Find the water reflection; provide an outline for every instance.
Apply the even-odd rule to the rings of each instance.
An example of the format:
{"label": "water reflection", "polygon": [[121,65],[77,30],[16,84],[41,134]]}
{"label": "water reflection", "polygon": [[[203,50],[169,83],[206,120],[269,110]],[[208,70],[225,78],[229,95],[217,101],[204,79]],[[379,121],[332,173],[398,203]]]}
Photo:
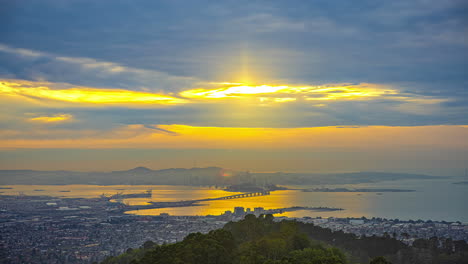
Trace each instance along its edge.
{"label": "water reflection", "polygon": [[[384,193],[380,195],[373,193],[360,193],[304,192],[292,190],[277,191],[271,192],[271,195],[251,197],[229,200],[220,200],[204,202],[199,206],[130,211],[126,213],[142,215],[158,215],[162,213],[168,213],[172,215],[219,215],[238,206],[249,208],[262,207],[266,209],[273,209],[297,206],[320,207],[318,206],[344,208],[344,211],[321,212],[307,211],[288,212],[282,215],[293,217],[311,216],[334,217],[377,217],[407,219],[425,219],[453,221],[468,221],[468,205],[465,203],[468,187],[451,184],[452,180],[441,180],[409,181],[400,181],[351,185],[329,186],[333,188],[343,187],[350,188],[397,188],[414,189],[416,192],[392,193]],[[237,193],[228,192],[218,189],[203,187],[151,185],[118,185],[108,186],[86,185],[67,185],[63,186],[53,185],[10,185],[11,189],[1,189],[2,195],[17,195],[21,193],[28,195],[44,195],[77,198],[89,198],[98,197],[104,193],[111,195],[121,192],[125,194],[132,193],[142,193],[149,189],[153,191],[151,198],[139,198],[125,199],[124,202],[130,205],[142,205],[152,202],[191,200],[229,196]],[[301,188],[325,187],[323,186],[301,186]],[[298,186],[291,186],[291,188],[298,188]],[[66,190],[70,192],[61,192]]]}
{"label": "water reflection", "polygon": [[371,201],[372,202],[375,195],[369,193],[359,196],[354,193],[312,193],[293,190],[285,190],[281,191],[276,191],[267,196],[249,197],[231,200],[221,200],[211,201],[200,206],[155,209],[132,211],[126,212],[130,214],[145,215],[158,215],[162,213],[168,213],[172,215],[219,215],[228,210],[232,211],[234,207],[241,206],[245,208],[249,208],[253,210],[256,207],[262,207],[265,209],[271,209],[284,208],[296,206],[315,207],[334,207],[347,208],[343,211],[320,212],[303,210],[299,211],[282,213],[281,216],[296,217],[308,216],[313,217],[319,216],[326,217],[359,217],[368,215]]}
{"label": "water reflection", "polygon": [[[271,209],[294,206],[290,203],[291,194],[298,191],[276,191],[266,196],[258,196],[227,200],[217,200],[202,203],[202,206],[183,207],[169,208],[155,209],[132,211],[127,213],[142,215],[158,215],[161,213],[168,213],[172,215],[219,215],[228,210],[232,211],[234,207],[241,206],[246,208],[263,207],[266,209]],[[237,194],[233,192],[227,192],[223,191],[219,192],[214,195],[213,190],[204,190],[210,192],[205,194],[206,197],[219,197]]]}

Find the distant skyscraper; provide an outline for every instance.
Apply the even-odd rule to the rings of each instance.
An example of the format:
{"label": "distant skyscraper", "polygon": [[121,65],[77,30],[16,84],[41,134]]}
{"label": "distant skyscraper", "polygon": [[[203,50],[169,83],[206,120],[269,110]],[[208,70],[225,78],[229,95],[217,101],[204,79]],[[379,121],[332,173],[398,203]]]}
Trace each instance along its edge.
{"label": "distant skyscraper", "polygon": [[254,213],[257,217],[258,216],[260,215],[265,213],[263,212],[265,212],[263,207],[258,207],[254,208]]}
{"label": "distant skyscraper", "polygon": [[228,210],[224,212],[224,215],[227,216],[231,216],[232,214],[233,213],[229,210]]}
{"label": "distant skyscraper", "polygon": [[237,216],[243,216],[245,214],[244,207],[235,207],[234,210],[234,215]]}

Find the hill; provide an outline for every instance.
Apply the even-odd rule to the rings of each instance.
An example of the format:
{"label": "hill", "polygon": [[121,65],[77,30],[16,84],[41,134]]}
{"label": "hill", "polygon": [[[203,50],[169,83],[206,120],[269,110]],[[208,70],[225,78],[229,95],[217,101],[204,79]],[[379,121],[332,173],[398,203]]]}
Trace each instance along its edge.
{"label": "hill", "polygon": [[244,183],[265,185],[268,184],[291,185],[302,185],[345,184],[349,183],[354,184],[409,179],[438,179],[445,177],[440,177],[416,174],[372,172],[364,172],[329,174],[301,173],[285,173],[281,172],[273,173],[254,173],[234,171],[230,171],[226,175],[224,169],[219,167],[193,168],[188,169],[184,168],[173,168],[158,170],[154,170],[144,167],[137,167],[129,170],[104,172],[48,171],[22,170],[0,170],[0,185],[26,184],[43,185],[86,184],[111,185],[129,184],[136,185],[213,185],[224,186]]}
{"label": "hill", "polygon": [[200,263],[239,264],[249,263],[256,264],[319,264],[323,263],[332,264],[357,263],[386,264],[390,263],[399,264],[457,264],[468,263],[468,244],[464,241],[455,241],[435,237],[428,239],[417,239],[411,247],[387,235],[383,237],[360,237],[340,231],[333,231],[310,224],[287,220],[276,222],[271,215],[257,217],[248,214],[243,221],[227,223],[224,228],[212,231],[207,234],[196,233],[188,235],[182,242],[166,245],[156,245],[148,240],[140,249],[130,249],[122,255],[107,258],[102,264],[116,264],[179,263],[196,264]]}
{"label": "hill", "polygon": [[445,177],[433,176],[418,174],[397,173],[377,172],[364,172],[342,173],[319,174],[305,173],[288,173],[279,172],[275,173],[254,173],[252,174],[260,180],[265,179],[275,184],[292,185],[308,185],[347,184],[368,183],[372,183],[384,181],[390,181],[410,179],[418,179],[422,180],[433,179],[442,179]]}
{"label": "hill", "polygon": [[275,223],[272,216],[262,217],[257,218],[252,215],[248,215],[245,220],[235,223],[228,224],[225,228],[212,231],[207,234],[195,233],[188,235],[182,242],[166,245],[155,245],[148,241],[142,248],[135,250],[128,250],[125,254],[115,257],[110,257],[101,263],[106,264],[122,264],[126,263],[143,264],[168,264],[172,263],[201,264],[213,264],[274,263],[278,264],[295,263],[317,263],[340,264],[348,263],[343,252],[333,247],[326,247],[318,243],[311,242],[304,233],[300,233],[294,222]]}
{"label": "hill", "polygon": [[133,185],[192,185],[213,185],[220,176],[222,168],[214,167],[184,169],[186,168],[175,168],[159,170],[153,170],[143,167],[137,167],[129,170],[106,172],[86,172],[64,171],[45,171],[23,170],[0,170],[0,185],[24,184],[45,185],[83,184],[114,185],[124,185],[128,184]]}

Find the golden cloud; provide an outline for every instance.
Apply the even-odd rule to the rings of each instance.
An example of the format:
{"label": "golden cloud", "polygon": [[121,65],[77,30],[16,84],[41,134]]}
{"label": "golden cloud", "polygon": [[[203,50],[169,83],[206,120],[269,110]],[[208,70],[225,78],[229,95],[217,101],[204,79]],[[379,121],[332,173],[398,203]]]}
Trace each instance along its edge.
{"label": "golden cloud", "polygon": [[182,104],[187,102],[186,100],[166,95],[153,93],[127,90],[90,88],[86,87],[75,87],[67,89],[53,89],[49,88],[54,84],[47,83],[20,81],[0,81],[0,95],[5,95],[40,100],[52,100],[62,102],[103,105],[113,105],[117,104],[130,105],[144,105],[148,106],[155,105],[169,105]]}
{"label": "golden cloud", "polygon": [[28,120],[33,122],[46,123],[59,123],[68,121],[72,120],[73,116],[69,114],[55,114],[57,115],[47,116],[38,116],[30,118]]}
{"label": "golden cloud", "polygon": [[[209,101],[212,102],[228,100],[245,100],[240,102],[248,102],[261,105],[272,105],[280,103],[307,102],[317,106],[325,106],[329,102],[379,100],[391,100],[414,105],[438,104],[448,100],[403,93],[394,88],[385,85],[364,83],[355,85],[347,84],[319,86],[260,85],[245,85],[237,83],[218,83],[221,87],[207,89],[201,88],[182,91],[176,96],[148,92],[118,89],[104,89],[85,87],[78,87],[67,84],[13,80],[0,80],[0,96],[8,96],[33,101],[37,103],[54,101],[58,102],[101,106],[112,105],[121,105],[131,107],[151,107],[166,106]],[[413,107],[403,106],[401,111],[414,111]],[[212,86],[213,82],[206,85]]]}
{"label": "golden cloud", "polygon": [[290,102],[299,99],[310,101],[337,100],[367,100],[381,98],[389,98],[400,93],[395,89],[381,85],[362,84],[356,85],[315,86],[262,85],[236,85],[238,84],[219,88],[211,89],[195,89],[184,91],[180,93],[181,97],[196,99],[214,99],[237,98],[247,98],[256,97],[262,102],[268,101],[275,102]]}
{"label": "golden cloud", "polygon": [[319,127],[297,128],[247,128],[225,127],[198,127],[183,125],[160,125],[155,128],[174,133],[166,133],[140,125],[127,125],[109,131],[56,129],[39,128],[33,131],[6,130],[0,131],[0,147],[5,148],[147,148],[173,148],[248,149],[318,149],[327,148],[348,150],[353,151],[363,149],[377,149],[414,148],[431,148],[435,147],[461,149],[468,148],[468,142],[462,140],[468,137],[468,129],[464,126],[428,126],[406,127],[373,126],[367,127]]}

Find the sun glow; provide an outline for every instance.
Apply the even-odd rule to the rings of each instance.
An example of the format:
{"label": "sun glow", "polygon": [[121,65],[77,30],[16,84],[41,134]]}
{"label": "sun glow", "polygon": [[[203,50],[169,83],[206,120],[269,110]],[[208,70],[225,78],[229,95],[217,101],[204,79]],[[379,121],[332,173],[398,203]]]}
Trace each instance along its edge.
{"label": "sun glow", "polygon": [[238,98],[256,97],[262,102],[268,101],[277,102],[290,102],[299,99],[303,99],[308,101],[319,100],[361,100],[374,99],[380,97],[389,96],[398,94],[397,90],[386,87],[364,84],[359,85],[318,86],[313,86],[263,85],[234,85],[213,89],[195,89],[184,91],[179,94],[183,97],[194,99],[215,99]]}
{"label": "sun glow", "polygon": [[240,97],[248,95],[268,94],[277,92],[283,89],[287,89],[287,86],[277,86],[277,87],[266,85],[254,86],[242,85],[237,86],[233,86],[225,88],[221,88],[209,90],[205,89],[195,89],[182,92],[180,94],[185,97],[190,98],[217,98],[236,97]]}

